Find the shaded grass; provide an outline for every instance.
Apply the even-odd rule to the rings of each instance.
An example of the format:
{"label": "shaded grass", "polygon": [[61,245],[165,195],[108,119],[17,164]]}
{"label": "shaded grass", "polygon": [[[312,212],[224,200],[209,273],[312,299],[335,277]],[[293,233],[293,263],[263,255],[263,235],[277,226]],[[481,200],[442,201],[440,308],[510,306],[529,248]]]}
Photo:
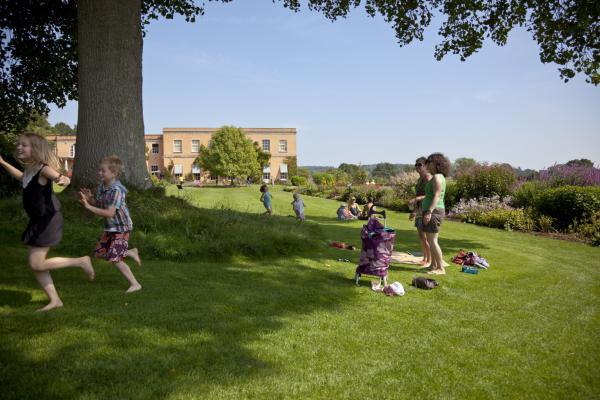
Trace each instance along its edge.
{"label": "shaded grass", "polygon": [[[453,266],[447,276],[437,277],[441,287],[432,291],[419,291],[407,285],[416,272],[412,266],[392,265],[389,279],[402,282],[408,293],[403,298],[390,298],[371,292],[365,282],[358,288],[351,285],[355,264],[336,261],[340,258],[358,259],[358,253],[325,247],[322,240],[341,240],[357,244],[361,222],[342,223],[335,220],[336,203],[328,200],[304,197],[309,224],[297,225],[291,218],[291,195],[273,190],[274,218],[262,217],[257,187],[237,189],[187,189],[181,194],[169,187],[169,193],[181,198],[164,200],[173,204],[190,203],[204,208],[189,208],[200,215],[213,211],[222,216],[221,205],[243,215],[245,223],[266,223],[265,229],[298,229],[312,240],[309,249],[293,249],[286,254],[268,253],[262,258],[244,256],[233,247],[222,247],[223,260],[173,262],[159,254],[135,272],[145,289],[133,295],[122,294],[127,284],[105,263],[96,263],[98,277],[95,283],[86,282],[80,270],[62,270],[53,275],[67,307],[45,315],[31,313],[45,299],[24,263],[25,252],[13,234],[21,222],[2,225],[0,248],[4,255],[0,275],[0,391],[2,398],[163,399],[237,398],[583,398],[598,398],[599,346],[596,339],[600,325],[598,310],[600,251],[584,245],[451,222],[444,222],[441,243],[447,257],[464,246],[482,252],[492,264],[492,268],[475,276],[461,273]],[[388,224],[397,230],[396,249],[417,249],[417,238],[405,213],[389,213]],[[82,251],[85,246],[66,243],[62,251]],[[260,238],[248,235],[234,240],[249,242]],[[66,212],[79,212],[66,201]],[[319,226],[314,235],[310,232],[312,224]],[[132,200],[132,212],[141,212]],[[89,226],[97,236],[95,220]],[[292,245],[302,246],[297,236]]]}
{"label": "shaded grass", "polygon": [[[198,260],[225,260],[235,256],[259,258],[303,253],[314,246],[320,232],[317,224],[300,224],[291,218],[259,216],[234,210],[224,203],[213,204],[212,207],[200,209],[193,206],[184,198],[138,193],[134,191],[128,195],[128,203],[134,223],[134,232],[131,238],[131,247],[138,247],[146,259],[165,259],[181,261]],[[58,195],[62,203],[65,220],[64,236],[60,245],[55,248],[58,253],[74,255],[89,253],[103,229],[103,220],[78,206],[75,191],[67,191]],[[6,215],[13,215],[13,219],[1,221],[2,234],[0,238],[8,241],[20,236],[23,227],[27,222],[27,218],[20,206],[20,199],[11,199],[0,202],[0,212]]]}

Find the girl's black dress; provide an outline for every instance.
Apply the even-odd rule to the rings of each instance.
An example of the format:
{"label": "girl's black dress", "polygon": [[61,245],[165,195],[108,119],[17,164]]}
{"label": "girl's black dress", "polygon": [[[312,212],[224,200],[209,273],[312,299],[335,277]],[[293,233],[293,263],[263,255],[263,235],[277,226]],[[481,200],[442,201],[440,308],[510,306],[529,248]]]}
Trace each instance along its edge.
{"label": "girl's black dress", "polygon": [[42,167],[40,169],[23,190],[23,206],[30,219],[26,229],[22,236],[23,241],[27,246],[42,247],[51,247],[56,245],[61,241],[63,228],[63,217],[61,211],[61,205],[59,201],[53,193],[52,181],[48,179],[46,185],[40,185],[38,181]]}

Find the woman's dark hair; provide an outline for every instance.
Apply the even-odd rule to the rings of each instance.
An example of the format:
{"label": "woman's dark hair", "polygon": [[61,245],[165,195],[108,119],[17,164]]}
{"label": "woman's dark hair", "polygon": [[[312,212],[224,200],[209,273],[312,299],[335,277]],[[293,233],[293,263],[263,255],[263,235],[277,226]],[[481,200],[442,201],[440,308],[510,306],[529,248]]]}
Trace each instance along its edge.
{"label": "woman's dark hair", "polygon": [[415,166],[419,166],[417,165],[421,164],[419,165],[424,166],[427,160],[427,158],[425,157],[418,157],[415,162]]}
{"label": "woman's dark hair", "polygon": [[267,190],[267,186],[266,184],[262,184],[264,185],[261,185],[260,190],[260,192],[264,192],[263,193]]}
{"label": "woman's dark hair", "polygon": [[426,163],[430,165],[434,165],[435,169],[434,173],[439,173],[447,177],[449,174],[451,165],[449,159],[445,157],[442,153],[433,153],[427,158]]}
{"label": "woman's dark hair", "polygon": [[370,196],[367,198],[368,202],[373,203],[374,201],[373,197]]}

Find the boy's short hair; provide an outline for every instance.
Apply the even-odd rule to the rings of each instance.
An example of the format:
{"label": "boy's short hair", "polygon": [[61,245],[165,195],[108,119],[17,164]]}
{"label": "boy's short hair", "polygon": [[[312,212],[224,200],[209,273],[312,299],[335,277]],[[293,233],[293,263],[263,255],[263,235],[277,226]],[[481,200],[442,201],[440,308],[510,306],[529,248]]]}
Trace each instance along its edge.
{"label": "boy's short hair", "polygon": [[113,155],[102,158],[100,164],[106,164],[111,172],[117,176],[121,175],[123,171],[123,163],[121,159],[117,156]]}

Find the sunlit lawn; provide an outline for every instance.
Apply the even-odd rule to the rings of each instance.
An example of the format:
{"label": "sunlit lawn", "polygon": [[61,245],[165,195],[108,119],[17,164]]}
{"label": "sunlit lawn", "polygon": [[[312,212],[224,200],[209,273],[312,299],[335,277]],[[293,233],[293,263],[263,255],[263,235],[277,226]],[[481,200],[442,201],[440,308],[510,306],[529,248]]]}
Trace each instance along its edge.
{"label": "sunlit lawn", "polygon": [[[598,398],[600,358],[599,330],[600,249],[580,244],[444,221],[440,242],[447,259],[461,248],[476,249],[490,261],[492,268],[477,275],[461,274],[458,266],[450,266],[448,275],[436,277],[441,286],[430,292],[408,287],[412,277],[420,273],[409,265],[391,265],[389,280],[401,282],[408,291],[404,297],[391,298],[371,291],[366,277],[359,288],[352,283],[358,253],[326,247],[327,240],[346,241],[360,246],[360,221],[345,223],[335,220],[337,202],[304,196],[308,221],[295,231],[290,194],[273,188],[274,217],[263,216],[257,188],[186,188],[181,194],[172,186],[167,192],[197,206],[198,219],[209,218],[236,238],[237,247],[211,247],[211,233],[194,242],[194,233],[182,234],[184,245],[208,250],[174,261],[159,251],[147,259],[141,269],[133,269],[145,289],[126,296],[126,281],[108,264],[96,260],[97,281],[86,282],[80,270],[70,269],[52,273],[66,307],[49,313],[34,313],[46,300],[25,262],[26,249],[18,242],[24,219],[6,216],[0,224],[0,399],[126,399],[291,398],[419,399],[424,398],[530,398],[585,399]],[[80,211],[66,201],[67,242],[53,254],[89,253],[95,239],[89,225],[79,226]],[[397,230],[397,250],[417,250],[417,237],[406,214],[390,212],[387,224]],[[132,241],[149,255],[151,247],[141,241],[190,228],[184,223],[171,226],[160,219],[162,225],[133,233]],[[281,254],[255,250],[253,244],[263,246],[269,227],[292,239],[287,242],[280,237]],[[142,198],[132,210],[135,223],[142,227]],[[85,228],[84,240],[73,239]],[[223,212],[223,221],[214,218]]]}

